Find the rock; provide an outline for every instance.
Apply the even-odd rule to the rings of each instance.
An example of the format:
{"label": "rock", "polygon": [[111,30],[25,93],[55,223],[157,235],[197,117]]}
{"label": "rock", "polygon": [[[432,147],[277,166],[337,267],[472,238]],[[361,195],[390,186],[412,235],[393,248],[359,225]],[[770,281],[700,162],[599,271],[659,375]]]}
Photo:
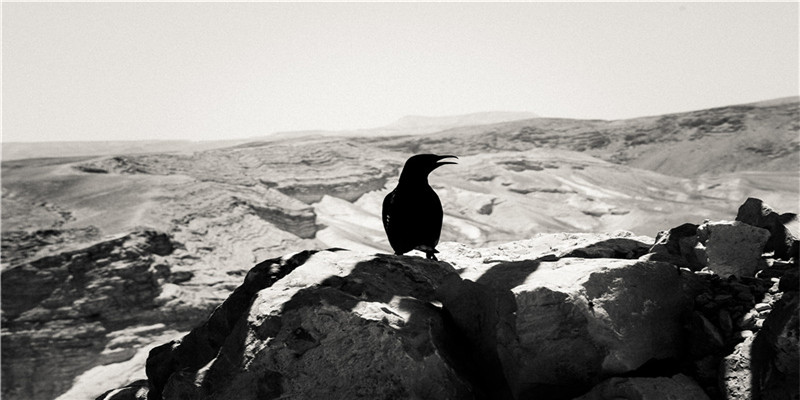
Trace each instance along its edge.
{"label": "rock", "polygon": [[626,238],[611,238],[609,239],[593,243],[587,246],[568,250],[561,257],[599,258],[636,259],[648,253],[651,246],[638,240]]}
{"label": "rock", "polygon": [[755,227],[739,222],[708,222],[698,227],[698,234],[701,243],[705,244],[708,260],[707,269],[717,274],[722,278],[726,278],[732,275],[739,277],[744,276],[752,277],[761,266],[761,255],[770,234],[767,230]]}
{"label": "rock", "polygon": [[7,399],[52,399],[69,389],[76,377],[93,367],[130,358],[135,351],[109,348],[116,332],[140,325],[157,324],[167,319],[171,327],[164,326],[142,335],[155,336],[169,328],[181,327],[208,310],[208,305],[169,304],[160,301],[165,282],[170,278],[170,268],[159,265],[158,258],[170,254],[176,246],[168,235],[150,230],[141,230],[87,247],[23,263],[2,272],[2,398]]}
{"label": "rock", "polygon": [[800,276],[797,268],[786,271],[780,279],[778,289],[781,291],[793,291],[797,292],[800,288]]}
{"label": "rock", "polygon": [[262,262],[249,272],[244,282],[212,315],[208,321],[180,340],[154,349],[148,361],[147,374],[151,384],[149,399],[198,398],[360,398],[383,399],[410,398],[472,398],[474,388],[461,377],[452,360],[460,355],[449,350],[451,341],[441,310],[433,304],[435,290],[443,279],[456,274],[451,266],[414,257],[368,255],[344,251],[338,252],[302,252],[285,260],[275,259]]}
{"label": "rock", "polygon": [[692,317],[692,327],[691,331],[692,335],[692,354],[696,356],[700,356],[712,354],[718,351],[724,346],[725,340],[717,327],[707,318],[700,312],[695,311]]}
{"label": "rock", "polygon": [[764,322],[763,328],[758,334],[753,345],[753,371],[760,385],[758,391],[763,399],[800,399],[800,358],[798,354],[800,331],[800,327],[798,322],[800,313],[800,297],[795,292],[785,294],[776,304]]}
{"label": "rock", "polygon": [[303,239],[313,238],[319,229],[316,223],[316,215],[313,208],[274,189],[266,189],[257,198],[253,196],[243,197],[233,197],[233,201],[249,208],[260,218],[274,225],[280,229],[293,234]]}
{"label": "rock", "polygon": [[768,303],[758,303],[757,305],[756,303],[755,309],[756,311],[761,312],[771,310],[772,306]]}
{"label": "rock", "polygon": [[699,242],[697,233],[698,225],[687,223],[666,231],[659,232],[656,238],[655,243],[649,250],[647,255],[641,259],[652,261],[662,261],[669,262],[677,266],[688,268],[695,271],[703,268],[706,264],[706,258],[703,247]]}
{"label": "rock", "polygon": [[146,400],[148,391],[148,380],[140,380],[120,388],[111,390],[97,397],[95,400]]}
{"label": "rock", "polygon": [[691,307],[695,294],[693,276],[678,273],[675,267],[667,263],[601,259],[562,259],[554,263],[525,260],[484,265],[482,271],[476,266],[463,280],[451,278],[438,291],[444,308],[490,366],[500,364],[514,398],[559,399],[577,395],[589,389],[602,378],[635,370],[651,359],[668,359],[683,351],[681,318]]}
{"label": "rock", "polygon": [[746,337],[744,341],[736,345],[732,353],[723,358],[720,367],[720,383],[723,393],[723,398],[728,399],[755,399],[752,387],[753,378],[751,360],[751,355],[754,336]]}
{"label": "rock", "polygon": [[637,377],[627,378],[617,377],[608,379],[595,387],[588,393],[573,400],[615,400],[619,399],[636,400],[708,400],[708,396],[694,380],[681,374],[670,377]]}
{"label": "rock", "polygon": [[739,208],[735,221],[740,221],[750,225],[768,230],[770,234],[769,238],[764,248],[764,252],[774,252],[775,258],[779,259],[788,260],[793,257],[797,260],[800,255],[797,250],[798,246],[798,240],[785,225],[797,218],[797,215],[791,213],[779,214],[761,200],[756,198],[748,198]]}
{"label": "rock", "polygon": [[728,310],[722,308],[718,315],[718,319],[720,327],[722,331],[726,337],[730,336],[733,332],[733,323],[732,319]]}
{"label": "rock", "polygon": [[799,399],[800,375],[800,360],[798,355],[800,328],[798,324],[798,297],[796,293],[786,293],[776,304],[763,323],[763,327],[756,335],[741,333],[745,340],[736,346],[733,352],[724,358],[721,367],[721,381],[726,397],[730,399]]}

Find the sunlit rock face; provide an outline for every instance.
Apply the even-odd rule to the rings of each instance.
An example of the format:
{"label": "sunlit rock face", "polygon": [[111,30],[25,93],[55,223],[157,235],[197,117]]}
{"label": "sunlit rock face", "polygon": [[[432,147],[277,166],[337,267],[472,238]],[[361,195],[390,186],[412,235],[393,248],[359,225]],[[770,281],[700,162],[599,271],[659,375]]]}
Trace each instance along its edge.
{"label": "sunlit rock face", "polygon": [[439,290],[444,308],[481,352],[500,366],[515,398],[527,398],[535,394],[544,398],[567,398],[585,391],[602,378],[636,370],[651,360],[676,358],[684,351],[686,343],[683,338],[682,321],[691,310],[698,284],[691,273],[682,275],[674,265],[658,262],[597,258],[589,259],[565,257],[555,261],[546,256],[528,259],[512,253],[501,255],[507,260],[471,265],[472,270],[461,275],[467,279],[450,279]]}
{"label": "sunlit rock face", "polygon": [[303,252],[284,260],[269,260],[252,269],[243,283],[214,313],[208,322],[179,341],[156,348],[148,361],[148,375],[153,385],[149,398],[257,399],[289,397],[320,398],[326,397],[391,399],[400,398],[471,398],[473,389],[456,369],[451,338],[439,307],[435,306],[435,290],[444,277],[456,275],[451,266],[410,257],[376,256],[345,251]]}

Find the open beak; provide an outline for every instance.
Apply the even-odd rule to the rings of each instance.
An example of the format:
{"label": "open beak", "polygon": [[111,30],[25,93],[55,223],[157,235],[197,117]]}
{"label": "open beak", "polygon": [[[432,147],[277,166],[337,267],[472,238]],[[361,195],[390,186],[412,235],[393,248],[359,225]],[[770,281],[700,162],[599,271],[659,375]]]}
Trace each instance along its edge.
{"label": "open beak", "polygon": [[451,155],[444,155],[442,156],[438,156],[437,163],[436,161],[435,167],[437,168],[443,165],[454,164],[458,164],[454,161],[440,161],[447,158],[453,158],[458,159],[458,157]]}

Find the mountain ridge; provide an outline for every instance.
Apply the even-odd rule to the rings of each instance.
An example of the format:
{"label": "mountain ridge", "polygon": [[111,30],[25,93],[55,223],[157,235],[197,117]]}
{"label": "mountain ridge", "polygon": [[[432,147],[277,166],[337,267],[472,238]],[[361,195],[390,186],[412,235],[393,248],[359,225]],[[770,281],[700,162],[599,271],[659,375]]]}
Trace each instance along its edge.
{"label": "mountain ridge", "polygon": [[[800,102],[800,96],[789,96],[779,98],[691,111],[621,119],[584,119],[545,117],[529,112],[509,112],[505,111],[481,112],[447,116],[431,116],[407,115],[387,125],[374,128],[346,130],[313,130],[276,132],[263,136],[206,141],[176,140],[109,141],[51,142],[4,142],[2,148],[2,161],[9,161],[21,159],[104,155],[161,152],[186,152],[201,151],[238,145],[250,142],[283,140],[291,138],[322,136],[333,136],[356,137],[373,135],[382,137],[439,133],[451,129],[464,128],[467,122],[480,126],[501,124],[505,122],[522,121],[534,119],[545,121],[560,121],[578,123],[593,123],[604,122],[622,124],[629,121],[699,112],[703,111],[745,106],[756,107],[771,107]],[[438,121],[449,121],[449,126]],[[491,121],[491,119],[504,119],[504,121]]]}

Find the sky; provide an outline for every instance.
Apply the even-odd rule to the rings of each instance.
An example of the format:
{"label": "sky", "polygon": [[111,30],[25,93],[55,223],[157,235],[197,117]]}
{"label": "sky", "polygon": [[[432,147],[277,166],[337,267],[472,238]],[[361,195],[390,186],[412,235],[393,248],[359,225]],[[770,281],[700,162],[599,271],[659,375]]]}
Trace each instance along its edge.
{"label": "sky", "polygon": [[384,126],[406,115],[445,116],[487,111],[529,111],[545,117],[616,119],[680,112],[798,95],[798,3],[100,3],[3,3],[2,8],[2,138],[3,142],[182,139],[209,140],[260,136],[280,131],[361,129]]}

